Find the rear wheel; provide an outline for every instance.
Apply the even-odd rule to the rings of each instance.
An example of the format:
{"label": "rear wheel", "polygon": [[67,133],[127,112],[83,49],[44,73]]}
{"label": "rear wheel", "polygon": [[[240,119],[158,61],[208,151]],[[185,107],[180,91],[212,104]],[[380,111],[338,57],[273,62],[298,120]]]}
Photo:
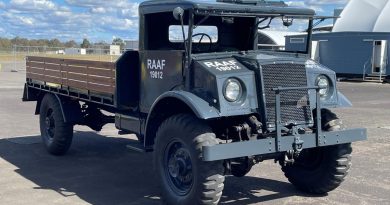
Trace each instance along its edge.
{"label": "rear wheel", "polygon": [[[343,181],[351,166],[351,157],[352,149],[351,144],[340,144],[342,145],[337,145],[303,150],[293,164],[289,165],[283,165],[282,169],[289,181],[299,189],[312,194],[323,194],[333,190],[339,186]],[[340,129],[342,125],[335,114],[326,109],[322,111],[322,126],[327,131],[335,131]]]}
{"label": "rear wheel", "polygon": [[218,204],[224,187],[224,167],[222,161],[208,162],[202,161],[202,146],[219,144],[215,135],[207,125],[198,119],[188,114],[181,114],[169,118],[162,123],[157,133],[154,154],[154,162],[160,184],[162,188],[162,198],[168,204]]}
{"label": "rear wheel", "polygon": [[50,153],[54,155],[62,155],[66,153],[69,149],[71,145],[73,136],[73,124],[65,123],[60,105],[58,101],[54,95],[50,94],[46,94],[42,100],[40,110],[40,128],[42,140],[46,149]]}

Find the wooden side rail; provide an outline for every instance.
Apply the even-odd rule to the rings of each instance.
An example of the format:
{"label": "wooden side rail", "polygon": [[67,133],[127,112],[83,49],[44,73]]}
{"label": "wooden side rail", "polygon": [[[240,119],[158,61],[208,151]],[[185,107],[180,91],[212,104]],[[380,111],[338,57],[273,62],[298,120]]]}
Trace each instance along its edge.
{"label": "wooden side rail", "polygon": [[48,83],[58,84],[72,88],[105,93],[114,95],[115,89],[115,63],[109,62],[79,60],[55,58],[39,57],[28,56],[26,60],[26,66],[27,78]]}

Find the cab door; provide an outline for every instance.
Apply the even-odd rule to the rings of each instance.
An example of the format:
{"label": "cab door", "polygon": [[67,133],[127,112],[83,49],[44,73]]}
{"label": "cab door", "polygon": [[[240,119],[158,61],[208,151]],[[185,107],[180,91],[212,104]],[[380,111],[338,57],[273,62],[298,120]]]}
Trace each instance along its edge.
{"label": "cab door", "polygon": [[140,111],[144,113],[148,113],[151,107],[157,98],[164,93],[173,89],[181,85],[183,77],[182,76],[182,71],[184,55],[184,51],[172,50],[163,51],[157,50],[146,50],[140,52],[141,83],[140,94]]}
{"label": "cab door", "polygon": [[388,41],[386,40],[379,40],[373,42],[373,47],[372,66],[372,73],[375,74],[384,74],[386,73],[386,69],[388,62],[387,54],[388,50]]}

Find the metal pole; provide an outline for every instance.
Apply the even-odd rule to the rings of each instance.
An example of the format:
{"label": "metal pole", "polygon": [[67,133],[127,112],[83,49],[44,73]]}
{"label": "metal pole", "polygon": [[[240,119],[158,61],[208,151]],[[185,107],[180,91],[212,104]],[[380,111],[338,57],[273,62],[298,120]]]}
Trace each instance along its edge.
{"label": "metal pole", "polygon": [[16,45],[13,46],[14,59],[14,63],[13,70],[16,71],[16,59],[17,61],[16,57],[17,58],[16,54],[17,56],[16,51]]}
{"label": "metal pole", "polygon": [[307,35],[306,50],[306,51],[308,55],[309,53],[310,57],[313,57],[311,56],[311,51],[312,35],[313,23],[313,19],[310,19],[309,22],[308,32],[307,32],[308,34]]}
{"label": "metal pole", "polygon": [[281,122],[282,124],[281,115],[281,106],[280,108],[281,100],[280,92],[281,87],[279,87],[277,91],[276,89],[275,95],[276,93],[275,100],[275,119],[276,135],[275,142],[276,150],[279,151],[280,151],[281,147],[280,146],[281,128]]}
{"label": "metal pole", "polygon": [[316,130],[317,128],[316,137],[317,137],[316,142],[317,146],[322,146],[324,144],[321,139],[322,137],[322,127],[321,106],[321,99],[319,91],[320,91],[320,88],[317,88],[316,91]]}
{"label": "metal pole", "polygon": [[363,73],[363,81],[365,81],[366,68],[367,62],[364,64]]}

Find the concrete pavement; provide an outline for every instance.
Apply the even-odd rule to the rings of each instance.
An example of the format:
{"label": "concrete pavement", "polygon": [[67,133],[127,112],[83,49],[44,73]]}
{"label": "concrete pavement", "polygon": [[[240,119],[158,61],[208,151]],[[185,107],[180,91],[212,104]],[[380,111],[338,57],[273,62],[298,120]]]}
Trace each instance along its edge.
{"label": "concrete pavement", "polygon": [[[161,204],[159,197],[159,188],[155,182],[155,175],[152,168],[152,154],[142,154],[129,151],[125,147],[130,138],[135,136],[117,136],[113,126],[106,126],[100,134],[83,127],[76,127],[73,145],[68,155],[61,157],[50,156],[44,149],[40,141],[38,119],[34,114],[35,103],[21,103],[24,73],[0,72],[0,204],[51,204],[157,204]],[[339,188],[325,196],[310,196],[298,191],[287,181],[278,165],[269,160],[254,167],[247,177],[240,178],[228,177],[226,183],[221,204],[263,204],[267,205],[292,204],[351,204],[355,205],[372,204],[390,204],[390,92],[390,85],[359,83],[339,83],[340,88],[347,97],[354,103],[355,107],[335,110],[340,116],[348,127],[368,127],[369,140],[353,144],[353,166],[345,182]]]}

